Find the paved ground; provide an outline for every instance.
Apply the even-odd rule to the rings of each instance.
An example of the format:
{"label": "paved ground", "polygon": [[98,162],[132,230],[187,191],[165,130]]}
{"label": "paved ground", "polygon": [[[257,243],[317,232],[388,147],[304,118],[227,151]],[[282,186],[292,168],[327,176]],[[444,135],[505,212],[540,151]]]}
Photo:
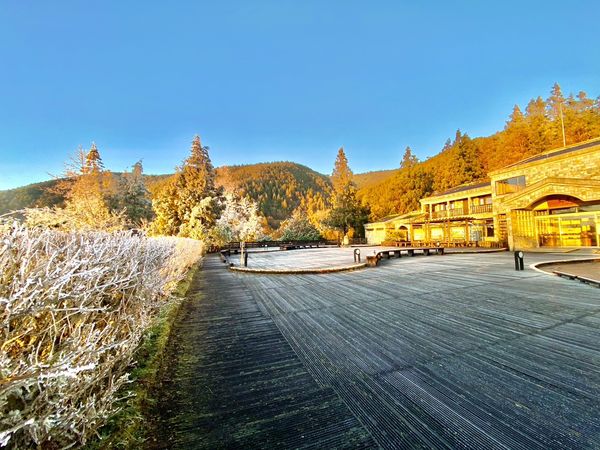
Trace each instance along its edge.
{"label": "paved ground", "polygon": [[[327,247],[328,248],[317,248],[305,250],[290,250],[286,251],[272,250],[267,252],[257,251],[250,251],[248,258],[248,267],[254,269],[287,269],[291,270],[298,269],[320,269],[334,267],[352,266],[354,263],[353,248],[349,248]],[[364,261],[367,254],[373,254],[373,248],[361,248],[362,260]],[[237,267],[240,263],[239,259],[239,255],[232,255],[231,260]]]}
{"label": "paved ground", "polygon": [[[170,344],[169,378],[165,380],[155,447],[184,448],[444,448],[503,449],[600,448],[600,300],[599,289],[530,270],[515,272],[511,253],[484,254],[433,256],[384,260],[380,267],[353,272],[322,275],[259,275],[228,272],[216,258],[208,257]],[[569,255],[526,254],[526,264],[553,259],[565,259]]]}
{"label": "paved ground", "polygon": [[[289,270],[306,269],[324,269],[334,267],[352,267],[354,264],[354,252],[356,248],[347,248],[330,247],[326,248],[317,248],[306,250],[298,250],[280,251],[273,249],[269,251],[250,251],[248,258],[248,268],[253,269],[268,270],[273,269],[278,270],[285,269]],[[367,255],[373,255],[377,252],[383,250],[403,250],[404,254],[402,257],[406,257],[406,249],[395,247],[388,247],[357,247],[360,252],[362,262],[365,263]],[[448,253],[469,252],[477,251],[476,249],[464,248],[465,249],[458,248],[454,249],[447,249]],[[239,255],[232,255],[231,262],[238,266],[240,265],[240,259]],[[484,252],[491,250],[483,249],[478,250]]]}

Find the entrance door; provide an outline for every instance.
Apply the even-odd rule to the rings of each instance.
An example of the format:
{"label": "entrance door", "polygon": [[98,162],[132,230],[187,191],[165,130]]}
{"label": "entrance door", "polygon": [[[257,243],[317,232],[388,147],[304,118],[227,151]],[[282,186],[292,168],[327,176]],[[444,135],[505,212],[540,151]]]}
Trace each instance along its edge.
{"label": "entrance door", "polygon": [[557,247],[575,247],[598,246],[596,219],[594,216],[586,216],[582,214],[570,214],[563,217],[556,215],[536,216],[536,227],[540,246]]}

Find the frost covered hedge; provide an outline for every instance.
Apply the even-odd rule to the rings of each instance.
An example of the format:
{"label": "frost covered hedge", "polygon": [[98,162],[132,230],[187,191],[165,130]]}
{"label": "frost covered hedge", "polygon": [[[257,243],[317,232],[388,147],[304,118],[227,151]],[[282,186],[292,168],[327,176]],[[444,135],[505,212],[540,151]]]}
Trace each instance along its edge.
{"label": "frost covered hedge", "polygon": [[60,448],[83,442],[111,414],[116,392],[128,379],[127,368],[146,328],[162,303],[166,302],[177,283],[202,254],[202,244],[198,241],[176,238],[147,238],[126,233],[80,232],[61,232],[44,229],[30,229],[15,223],[0,225],[0,446],[22,448],[38,445],[44,448]]}

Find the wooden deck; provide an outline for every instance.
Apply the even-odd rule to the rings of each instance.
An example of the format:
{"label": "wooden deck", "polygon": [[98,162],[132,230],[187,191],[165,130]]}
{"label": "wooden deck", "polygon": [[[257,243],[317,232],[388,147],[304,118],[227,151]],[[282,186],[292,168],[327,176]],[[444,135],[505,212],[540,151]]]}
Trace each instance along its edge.
{"label": "wooden deck", "polygon": [[[597,289],[530,270],[515,272],[511,253],[499,253],[430,258],[396,258],[375,270],[322,275],[255,275],[228,272],[217,258],[207,258],[207,267],[197,281],[194,301],[181,319],[172,350],[174,379],[164,387],[167,409],[163,414],[163,438],[169,447],[195,447],[286,448],[292,447],[341,448],[345,447],[513,449],[600,448],[600,296]],[[526,255],[526,264],[550,258],[546,255]]]}
{"label": "wooden deck", "polygon": [[145,447],[153,449],[189,449],[254,448],[285,449],[375,448],[374,441],[332,387],[322,386],[311,376],[268,314],[262,311],[242,282],[227,271],[216,257],[209,257],[195,278],[187,302],[179,316],[169,343],[162,378],[162,385],[156,395],[159,400],[149,427],[153,435]]}

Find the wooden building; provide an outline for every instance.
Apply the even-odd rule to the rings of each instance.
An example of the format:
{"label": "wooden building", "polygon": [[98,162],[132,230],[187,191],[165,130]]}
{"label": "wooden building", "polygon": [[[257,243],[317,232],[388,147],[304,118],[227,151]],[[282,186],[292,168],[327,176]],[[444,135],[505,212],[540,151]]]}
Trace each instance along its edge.
{"label": "wooden building", "polygon": [[587,247],[600,245],[600,138],[549,151],[523,160],[489,174],[490,181],[460,186],[420,200],[421,210],[406,214],[388,217],[378,222],[365,225],[367,239],[370,244],[379,244],[385,241],[438,243],[448,245],[507,246],[512,249],[543,247]]}

